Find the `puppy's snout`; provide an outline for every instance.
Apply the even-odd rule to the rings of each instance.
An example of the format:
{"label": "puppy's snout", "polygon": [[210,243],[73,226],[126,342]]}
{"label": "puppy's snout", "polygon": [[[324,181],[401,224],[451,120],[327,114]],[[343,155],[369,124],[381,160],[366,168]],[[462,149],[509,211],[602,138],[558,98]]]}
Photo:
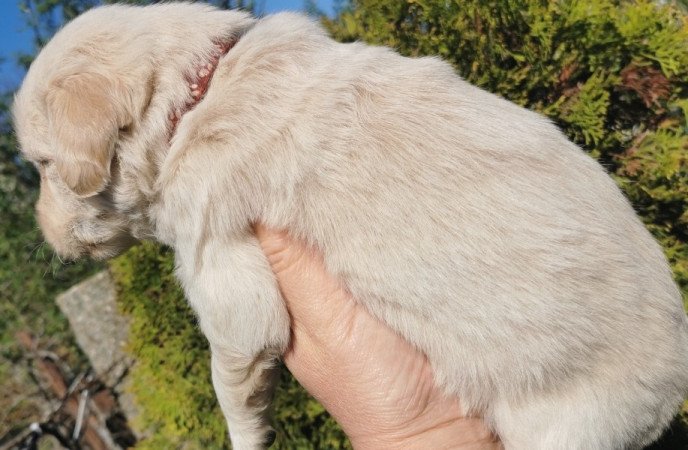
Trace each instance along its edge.
{"label": "puppy's snout", "polygon": [[68,236],[68,214],[61,210],[52,197],[51,191],[42,185],[39,198],[36,207],[36,215],[39,226],[45,239],[62,259],[76,259],[80,252],[76,250],[75,246],[70,245],[70,240]]}
{"label": "puppy's snout", "polygon": [[52,208],[50,195],[46,189],[41,188],[41,190],[38,201],[36,205],[36,215],[39,226],[46,240],[52,245],[57,239],[57,230],[54,221],[54,217],[51,218],[49,213]]}

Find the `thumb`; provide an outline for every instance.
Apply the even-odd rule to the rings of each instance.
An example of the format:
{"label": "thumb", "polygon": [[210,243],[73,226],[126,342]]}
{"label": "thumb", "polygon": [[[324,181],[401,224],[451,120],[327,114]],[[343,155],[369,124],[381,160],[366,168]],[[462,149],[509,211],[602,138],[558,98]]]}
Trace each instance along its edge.
{"label": "thumb", "polygon": [[318,340],[327,340],[345,317],[350,317],[356,304],[334,276],[327,273],[322,256],[313,249],[299,241],[292,239],[285,231],[275,231],[258,224],[255,228],[256,235],[276,277],[292,320],[293,332],[305,332]]}

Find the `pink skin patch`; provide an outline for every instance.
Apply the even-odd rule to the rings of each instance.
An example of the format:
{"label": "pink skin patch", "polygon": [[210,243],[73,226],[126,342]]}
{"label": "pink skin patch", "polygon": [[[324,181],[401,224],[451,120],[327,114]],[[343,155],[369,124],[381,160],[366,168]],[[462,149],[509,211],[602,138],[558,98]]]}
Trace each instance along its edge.
{"label": "pink skin patch", "polygon": [[236,43],[236,39],[230,42],[226,43],[216,43],[215,46],[217,51],[212,57],[210,61],[198,66],[193,79],[189,80],[187,77],[188,86],[190,90],[191,98],[182,108],[178,108],[169,115],[169,119],[171,123],[171,130],[170,137],[174,136],[178,122],[185,113],[193,109],[204,97],[207,91],[210,82],[221,57],[228,53]]}

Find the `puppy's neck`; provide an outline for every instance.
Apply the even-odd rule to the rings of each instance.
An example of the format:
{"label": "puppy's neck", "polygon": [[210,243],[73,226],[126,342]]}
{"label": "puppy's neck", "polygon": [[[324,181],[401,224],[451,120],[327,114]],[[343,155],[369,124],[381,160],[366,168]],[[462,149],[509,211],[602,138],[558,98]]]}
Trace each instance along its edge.
{"label": "puppy's neck", "polygon": [[220,59],[230,51],[239,39],[238,37],[224,42],[215,43],[215,48],[207,62],[199,63],[191,75],[186,76],[189,92],[189,98],[183,106],[172,111],[169,116],[170,124],[170,140],[174,136],[177,126],[183,115],[194,108],[204,98]]}

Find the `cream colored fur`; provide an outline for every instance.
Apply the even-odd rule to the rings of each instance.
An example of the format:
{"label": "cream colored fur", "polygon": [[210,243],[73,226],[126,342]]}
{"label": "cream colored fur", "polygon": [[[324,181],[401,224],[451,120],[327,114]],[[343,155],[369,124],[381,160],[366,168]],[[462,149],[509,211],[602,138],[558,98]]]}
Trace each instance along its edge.
{"label": "cream colored fur", "polygon": [[[435,58],[403,58],[389,49],[333,42],[313,21],[295,14],[280,14],[256,20],[241,12],[223,12],[196,4],[163,4],[149,7],[110,6],[91,10],[68,25],[39,53],[14,103],[15,124],[25,156],[39,164],[42,178],[38,215],[47,239],[65,257],[110,257],[137,239],[156,239],[175,248],[179,277],[212,348],[212,377],[236,449],[260,448],[265,441],[274,362],[289,343],[289,319],[272,273],[251,230],[255,222],[287,231],[321,250],[328,267],[369,311],[424,352],[432,365],[437,383],[472,414],[484,416],[509,449],[636,449],[658,437],[676,411],[688,389],[688,328],[679,295],[663,253],[635,215],[633,209],[604,170],[544,118],[463,82],[447,64]],[[170,114],[190,100],[188,78],[212,54],[215,43],[241,34],[241,40],[220,62],[205,99],[182,118],[170,143]]]}

